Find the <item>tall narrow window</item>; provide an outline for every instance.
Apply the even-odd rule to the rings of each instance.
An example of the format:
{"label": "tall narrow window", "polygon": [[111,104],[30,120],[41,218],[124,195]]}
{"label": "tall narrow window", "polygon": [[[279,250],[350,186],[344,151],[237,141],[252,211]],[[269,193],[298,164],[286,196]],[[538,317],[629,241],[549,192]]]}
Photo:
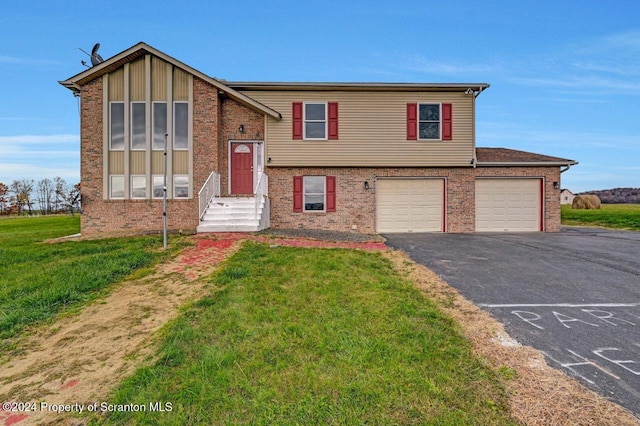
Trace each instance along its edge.
{"label": "tall narrow window", "polygon": [[174,149],[179,150],[184,150],[188,149],[188,141],[189,137],[188,132],[188,103],[184,102],[176,102],[174,105]]}
{"label": "tall narrow window", "polygon": [[131,104],[131,150],[144,150],[146,146],[146,104],[141,102],[135,102]]}
{"label": "tall narrow window", "polygon": [[327,103],[304,103],[304,139],[327,139]]}
{"label": "tall narrow window", "polygon": [[165,139],[165,135],[167,132],[167,104],[163,102],[154,102],[153,105],[153,126],[152,149],[155,150],[164,150]]}
{"label": "tall narrow window", "polygon": [[124,150],[124,138],[125,134],[124,121],[124,103],[120,102],[112,102],[110,105],[110,133],[109,137],[110,143],[109,150]]}

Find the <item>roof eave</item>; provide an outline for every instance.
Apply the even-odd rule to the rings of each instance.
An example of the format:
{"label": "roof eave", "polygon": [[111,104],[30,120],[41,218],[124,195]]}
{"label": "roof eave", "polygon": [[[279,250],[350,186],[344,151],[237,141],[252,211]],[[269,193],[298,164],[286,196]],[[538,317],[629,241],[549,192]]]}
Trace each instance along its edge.
{"label": "roof eave", "polygon": [[476,164],[477,167],[555,167],[570,166],[577,165],[578,162],[570,160],[565,161],[533,162],[484,162],[478,161]]}
{"label": "roof eave", "polygon": [[256,91],[273,91],[280,90],[303,91],[308,90],[331,91],[441,91],[464,92],[470,89],[476,92],[480,92],[491,86],[487,83],[374,83],[332,82],[236,82],[224,81],[226,85],[237,90]]}
{"label": "roof eave", "polygon": [[209,83],[218,89],[224,92],[231,98],[271,117],[277,120],[282,118],[280,113],[265,105],[239,92],[216,79],[211,77],[152,47],[143,42],[141,42],[89,69],[82,72],[64,81],[58,82],[63,86],[75,92],[79,92],[82,85],[91,80],[109,72],[111,68],[117,68],[121,66],[120,61],[127,62],[136,56],[141,56],[145,53],[149,53],[175,65]]}

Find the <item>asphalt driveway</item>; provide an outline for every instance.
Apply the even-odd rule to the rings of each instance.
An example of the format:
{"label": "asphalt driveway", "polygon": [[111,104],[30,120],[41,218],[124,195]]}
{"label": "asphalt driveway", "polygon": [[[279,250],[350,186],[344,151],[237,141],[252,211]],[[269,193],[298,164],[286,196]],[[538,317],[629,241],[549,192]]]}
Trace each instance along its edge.
{"label": "asphalt driveway", "polygon": [[595,391],[640,415],[640,233],[571,227],[559,233],[501,234],[494,233],[460,234],[386,234],[387,245],[404,251],[413,259],[431,269],[468,298],[502,322],[511,336],[523,344],[532,346],[544,352],[549,364],[561,369]]}

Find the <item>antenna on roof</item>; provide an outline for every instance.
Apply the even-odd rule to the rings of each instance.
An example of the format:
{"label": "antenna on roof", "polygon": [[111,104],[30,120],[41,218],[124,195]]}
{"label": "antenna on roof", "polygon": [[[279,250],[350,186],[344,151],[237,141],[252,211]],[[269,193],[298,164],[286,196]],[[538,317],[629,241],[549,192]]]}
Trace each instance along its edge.
{"label": "antenna on roof", "polygon": [[[100,43],[96,43],[93,48],[91,54],[90,54],[83,49],[81,48],[77,48],[80,50],[88,56],[90,57],[92,66],[95,66],[103,62],[105,60],[98,54],[98,50],[100,47]],[[86,62],[87,61],[82,60],[81,62],[83,66],[89,67]]]}

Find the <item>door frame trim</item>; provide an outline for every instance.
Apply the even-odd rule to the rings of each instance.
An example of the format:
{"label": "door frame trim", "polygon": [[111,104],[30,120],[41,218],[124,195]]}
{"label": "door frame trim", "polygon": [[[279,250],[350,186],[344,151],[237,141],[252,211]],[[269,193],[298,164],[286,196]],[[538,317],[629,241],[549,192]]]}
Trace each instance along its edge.
{"label": "door frame trim", "polygon": [[[231,191],[232,185],[232,175],[231,171],[232,163],[232,152],[231,147],[233,143],[253,144],[253,183],[252,194],[255,190],[255,187],[259,171],[264,171],[264,140],[228,140],[227,147],[227,158],[228,194],[233,195]],[[261,156],[258,155],[258,150],[261,150]],[[259,156],[261,160],[259,165],[258,161]]]}

